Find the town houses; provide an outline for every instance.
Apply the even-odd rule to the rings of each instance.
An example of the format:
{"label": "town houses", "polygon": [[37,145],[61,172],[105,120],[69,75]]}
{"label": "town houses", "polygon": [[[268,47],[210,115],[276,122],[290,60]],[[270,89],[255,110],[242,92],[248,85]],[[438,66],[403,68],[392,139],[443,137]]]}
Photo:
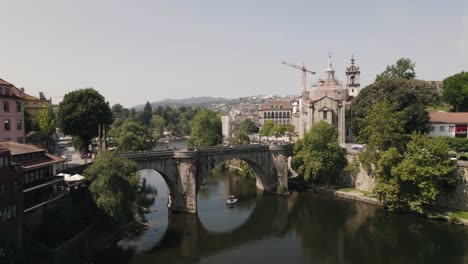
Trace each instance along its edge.
{"label": "town houses", "polygon": [[[29,229],[38,224],[43,216],[46,207],[54,206],[53,202],[64,196],[64,186],[63,177],[57,177],[58,171],[66,160],[48,153],[45,150],[29,144],[25,144],[25,110],[25,102],[30,102],[36,109],[51,101],[36,98],[25,94],[24,88],[20,89],[0,78],[0,119],[2,123],[0,130],[0,229],[2,233],[16,241],[21,241],[23,228]],[[35,109],[33,115],[38,113]]]}

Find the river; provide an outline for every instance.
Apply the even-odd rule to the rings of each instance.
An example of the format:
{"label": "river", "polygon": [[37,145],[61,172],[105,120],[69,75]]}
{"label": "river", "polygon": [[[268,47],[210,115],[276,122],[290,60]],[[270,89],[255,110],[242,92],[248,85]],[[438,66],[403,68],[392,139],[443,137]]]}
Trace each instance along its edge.
{"label": "river", "polygon": [[[206,184],[201,189],[198,195],[198,215],[179,213],[169,213],[167,206],[167,188],[162,177],[156,171],[144,170],[141,175],[158,190],[155,202],[151,207],[151,213],[145,215],[149,225],[147,230],[137,237],[124,239],[118,242],[115,247],[101,253],[94,263],[227,263],[427,263],[468,263],[468,229],[443,222],[427,219],[411,214],[395,214],[378,207],[358,202],[339,199],[324,195],[312,193],[293,193],[287,197],[259,192],[255,187],[255,182],[243,179],[231,173],[223,171],[215,171],[206,178]],[[226,196],[232,193],[239,197],[239,201],[232,209],[225,205]]]}

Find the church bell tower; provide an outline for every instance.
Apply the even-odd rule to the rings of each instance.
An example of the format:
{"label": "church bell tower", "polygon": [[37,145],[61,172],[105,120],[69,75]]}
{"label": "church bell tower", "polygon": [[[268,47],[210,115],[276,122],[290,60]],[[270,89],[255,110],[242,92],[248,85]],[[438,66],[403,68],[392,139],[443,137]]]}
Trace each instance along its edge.
{"label": "church bell tower", "polygon": [[359,82],[360,77],[360,73],[359,66],[356,66],[355,63],[354,54],[351,59],[351,64],[346,70],[347,81],[346,88],[348,89],[349,95],[355,97],[359,94],[360,90],[360,80]]}

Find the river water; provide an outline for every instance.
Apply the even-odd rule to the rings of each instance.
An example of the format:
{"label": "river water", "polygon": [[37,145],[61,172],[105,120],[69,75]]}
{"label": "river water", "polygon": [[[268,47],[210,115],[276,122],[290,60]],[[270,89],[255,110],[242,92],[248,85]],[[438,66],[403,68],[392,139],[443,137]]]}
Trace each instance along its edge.
{"label": "river water", "polygon": [[[359,202],[338,199],[330,196],[311,193],[293,193],[287,197],[259,192],[255,187],[255,182],[243,179],[226,171],[215,171],[206,178],[206,184],[201,189],[198,195],[198,215],[168,213],[167,206],[167,188],[162,177],[156,171],[144,170],[141,175],[158,190],[155,202],[151,207],[151,213],[146,214],[149,226],[145,232],[137,237],[124,239],[93,262],[126,263],[142,264],[147,263],[328,263],[468,263],[468,229],[443,222],[427,219],[411,214],[394,214],[377,207]],[[225,200],[230,193],[239,196],[239,202],[232,208],[226,207]]]}

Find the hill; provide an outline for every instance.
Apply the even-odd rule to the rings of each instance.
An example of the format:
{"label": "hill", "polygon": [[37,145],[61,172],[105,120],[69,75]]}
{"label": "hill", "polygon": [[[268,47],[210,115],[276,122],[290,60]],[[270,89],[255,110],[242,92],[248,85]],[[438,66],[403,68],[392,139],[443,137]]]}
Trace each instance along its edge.
{"label": "hill", "polygon": [[[160,106],[164,107],[167,106],[176,106],[174,107],[182,106],[203,107],[207,107],[212,104],[227,102],[231,101],[231,99],[222,98],[218,97],[217,98],[211,97],[190,97],[192,98],[176,99],[166,99],[159,101],[152,102],[150,103],[153,109],[154,109]],[[133,107],[138,111],[143,109],[145,104],[141,104]]]}

